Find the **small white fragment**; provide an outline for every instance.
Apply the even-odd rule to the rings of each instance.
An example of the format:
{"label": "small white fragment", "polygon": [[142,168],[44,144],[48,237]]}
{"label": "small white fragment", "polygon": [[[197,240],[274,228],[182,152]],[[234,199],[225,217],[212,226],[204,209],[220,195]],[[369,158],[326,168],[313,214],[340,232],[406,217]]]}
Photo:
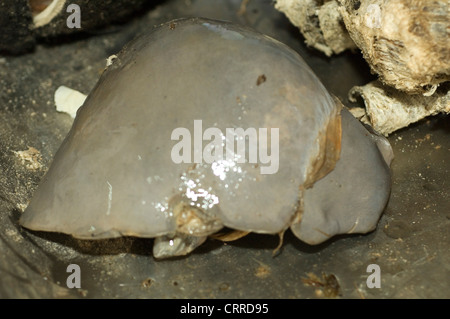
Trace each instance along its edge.
{"label": "small white fragment", "polygon": [[432,86],[428,91],[423,93],[423,97],[424,96],[428,97],[433,95],[434,94],[436,90],[439,85],[440,84],[436,84]]}
{"label": "small white fragment", "polygon": [[54,98],[56,106],[56,110],[59,112],[63,112],[69,114],[73,118],[75,118],[77,110],[82,106],[87,96],[87,95],[73,89],[64,86],[60,86],[55,92]]}
{"label": "small white fragment", "polygon": [[35,171],[43,168],[43,165],[41,164],[42,158],[41,154],[36,148],[28,146],[28,150],[18,151],[13,151],[17,157],[21,160],[23,166],[24,164],[27,169]]}
{"label": "small white fragment", "polygon": [[106,60],[106,67],[108,67],[113,64],[113,61],[119,57],[116,55],[113,55],[109,56]]}
{"label": "small white fragment", "polygon": [[19,203],[17,204],[16,205],[16,209],[17,209],[21,212],[23,213],[27,207],[28,205],[29,204]]}
{"label": "small white fragment", "polygon": [[110,215],[111,210],[112,198],[112,186],[109,182],[108,180],[107,182],[109,190],[108,197],[108,206],[107,210],[106,215]]}
{"label": "small white fragment", "polygon": [[6,229],[5,234],[16,242],[18,242],[22,241],[22,236],[16,231],[18,230],[12,229]]}

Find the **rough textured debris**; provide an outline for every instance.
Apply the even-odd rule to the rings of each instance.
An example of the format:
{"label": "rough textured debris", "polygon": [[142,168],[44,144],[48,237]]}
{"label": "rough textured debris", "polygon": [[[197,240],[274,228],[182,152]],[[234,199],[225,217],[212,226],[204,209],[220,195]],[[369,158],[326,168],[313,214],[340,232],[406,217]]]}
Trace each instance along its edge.
{"label": "rough textured debris", "polygon": [[[375,124],[374,128],[385,134],[406,126],[427,116],[447,111],[442,106],[446,101],[442,99],[443,90],[436,90],[450,80],[450,44],[448,40],[450,35],[450,8],[448,1],[396,0],[389,1],[375,0],[333,0],[324,2],[316,0],[301,1],[293,0],[278,0],[275,6],[287,16],[293,24],[299,27],[308,44],[329,56],[357,46],[374,73],[378,75],[384,89],[379,89],[370,84],[363,88],[355,88],[350,94],[361,91],[366,105],[366,113],[378,119],[366,121]],[[395,102],[391,95],[386,95],[388,91],[396,96]],[[388,86],[395,88],[399,91],[391,90]]]}
{"label": "rough textured debris", "polygon": [[362,52],[364,57],[374,72],[380,76],[380,81],[399,90],[411,93],[422,93],[433,92],[439,84],[450,80],[450,45],[448,39],[450,35],[449,20],[450,8],[448,1],[398,0],[389,1],[379,0],[334,0],[325,2],[316,0],[301,1],[293,0],[278,0],[275,5],[277,9],[285,13],[292,23],[297,26],[305,37],[307,44],[323,52],[329,56],[334,53],[339,53],[346,49],[355,48],[354,43]]}
{"label": "rough textured debris", "polygon": [[[30,229],[68,233],[78,238],[92,239],[123,236],[155,237],[154,256],[161,257],[186,254],[224,226],[238,230],[274,234],[281,233],[290,227],[299,238],[310,243],[322,242],[334,234],[369,231],[374,228],[387,201],[390,188],[389,162],[390,146],[383,138],[372,135],[346,113],[332,97],[297,53],[275,40],[246,28],[212,20],[194,18],[171,21],[154,29],[128,44],[115,58],[78,112],[71,130],[56,155],[51,166],[21,219],[22,225]],[[171,140],[174,129],[186,128],[195,140],[195,122],[200,120],[203,130],[214,127],[224,133],[231,128],[279,129],[279,153],[278,170],[272,174],[260,174],[267,162],[241,162],[238,156],[208,162],[176,164],[170,156],[177,141]],[[277,140],[271,140],[259,154],[268,152]],[[220,147],[226,145],[222,134]],[[194,149],[191,159],[198,155]],[[264,74],[265,82],[258,81]]]}
{"label": "rough textured debris", "polygon": [[350,35],[362,52],[364,57],[371,67],[380,77],[380,81],[399,90],[410,93],[433,93],[437,86],[442,83],[450,80],[450,19],[450,7],[448,1],[398,0],[383,1],[379,0],[362,0],[357,8],[351,1],[340,0],[341,6],[340,11]]}
{"label": "rough textured debris", "polygon": [[357,96],[361,96],[365,104],[365,108],[357,108],[351,109],[351,113],[361,120],[361,121],[370,125],[378,132],[386,136],[395,131],[401,128],[406,127],[412,123],[416,122],[425,117],[442,113],[450,114],[450,85],[442,85],[432,96],[425,96],[421,94],[411,95],[382,84],[378,81],[374,81],[362,86],[353,87],[349,94],[349,99],[355,102]]}
{"label": "rough textured debris", "polygon": [[275,4],[276,9],[286,14],[290,21],[299,28],[305,39],[307,45],[313,47],[329,56],[340,53],[348,49],[354,49],[356,46],[350,37],[346,29],[338,9],[339,5],[336,1],[331,1],[324,3],[318,0],[307,0],[303,1],[289,0],[277,0]]}

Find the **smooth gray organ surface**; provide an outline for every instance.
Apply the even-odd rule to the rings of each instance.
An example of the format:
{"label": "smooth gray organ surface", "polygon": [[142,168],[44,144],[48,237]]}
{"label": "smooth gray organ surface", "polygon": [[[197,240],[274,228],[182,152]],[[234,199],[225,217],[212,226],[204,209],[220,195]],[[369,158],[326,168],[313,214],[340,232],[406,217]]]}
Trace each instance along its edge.
{"label": "smooth gray organ surface", "polygon": [[[338,233],[365,232],[374,229],[388,198],[390,186],[389,168],[368,131],[337,104],[298,54],[280,42],[244,27],[213,20],[193,18],[172,21],[153,29],[129,43],[105,71],[79,111],[73,125],[21,219],[22,226],[35,230],[63,232],[78,238],[106,238],[126,235],[158,238],[155,246],[162,247],[159,256],[181,255],[187,253],[203,242],[206,237],[226,227],[238,230],[275,234],[291,227],[296,236],[307,242],[317,244]],[[232,135],[247,147],[243,157],[236,153],[227,158],[227,132],[246,132],[257,132],[256,140],[238,134]],[[222,148],[224,158],[211,161],[204,157],[213,138]],[[190,155],[174,151],[181,140],[179,132],[190,133]],[[250,161],[248,140],[256,141],[257,161]],[[174,242],[181,242],[177,249],[170,250]],[[180,155],[190,159],[179,163]],[[268,140],[264,142],[264,131]]]}

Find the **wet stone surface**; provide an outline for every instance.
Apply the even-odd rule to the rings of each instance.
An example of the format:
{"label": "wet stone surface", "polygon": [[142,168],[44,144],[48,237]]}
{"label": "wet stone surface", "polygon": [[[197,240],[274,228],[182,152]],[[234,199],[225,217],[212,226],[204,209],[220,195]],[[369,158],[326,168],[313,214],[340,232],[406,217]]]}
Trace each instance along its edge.
{"label": "wet stone surface", "polygon": [[[389,138],[394,150],[392,191],[390,201],[375,231],[366,235],[340,236],[318,246],[305,245],[287,231],[281,252],[273,258],[272,251],[278,244],[278,236],[253,234],[228,244],[211,239],[189,256],[157,261],[151,255],[153,240],[130,237],[96,241],[84,241],[60,234],[27,231],[16,223],[73,122],[68,115],[56,112],[53,97],[56,87],[64,85],[87,94],[92,89],[105,66],[106,58],[120,50],[123,45],[147,28],[178,17],[195,16],[229,20],[248,25],[285,43],[300,53],[329,90],[349,105],[346,96],[351,86],[364,84],[372,78],[360,56],[348,53],[329,59],[306,48],[298,32],[283,15],[275,11],[270,1],[250,2],[244,15],[237,15],[241,1],[167,1],[130,21],[92,34],[77,36],[76,40],[50,45],[38,45],[34,52],[21,56],[0,56],[0,254],[0,297],[44,297],[77,298],[121,297],[154,298],[323,298],[323,291],[303,282],[311,273],[322,279],[322,273],[335,276],[340,287],[339,296],[346,298],[450,298],[450,254],[449,250],[450,206],[449,180],[450,174],[450,121],[448,117],[439,116],[425,120],[392,134]],[[81,289],[68,289],[66,284],[68,264],[78,264],[82,270]],[[371,264],[379,264],[381,271],[381,289],[368,289],[366,268]]]}

